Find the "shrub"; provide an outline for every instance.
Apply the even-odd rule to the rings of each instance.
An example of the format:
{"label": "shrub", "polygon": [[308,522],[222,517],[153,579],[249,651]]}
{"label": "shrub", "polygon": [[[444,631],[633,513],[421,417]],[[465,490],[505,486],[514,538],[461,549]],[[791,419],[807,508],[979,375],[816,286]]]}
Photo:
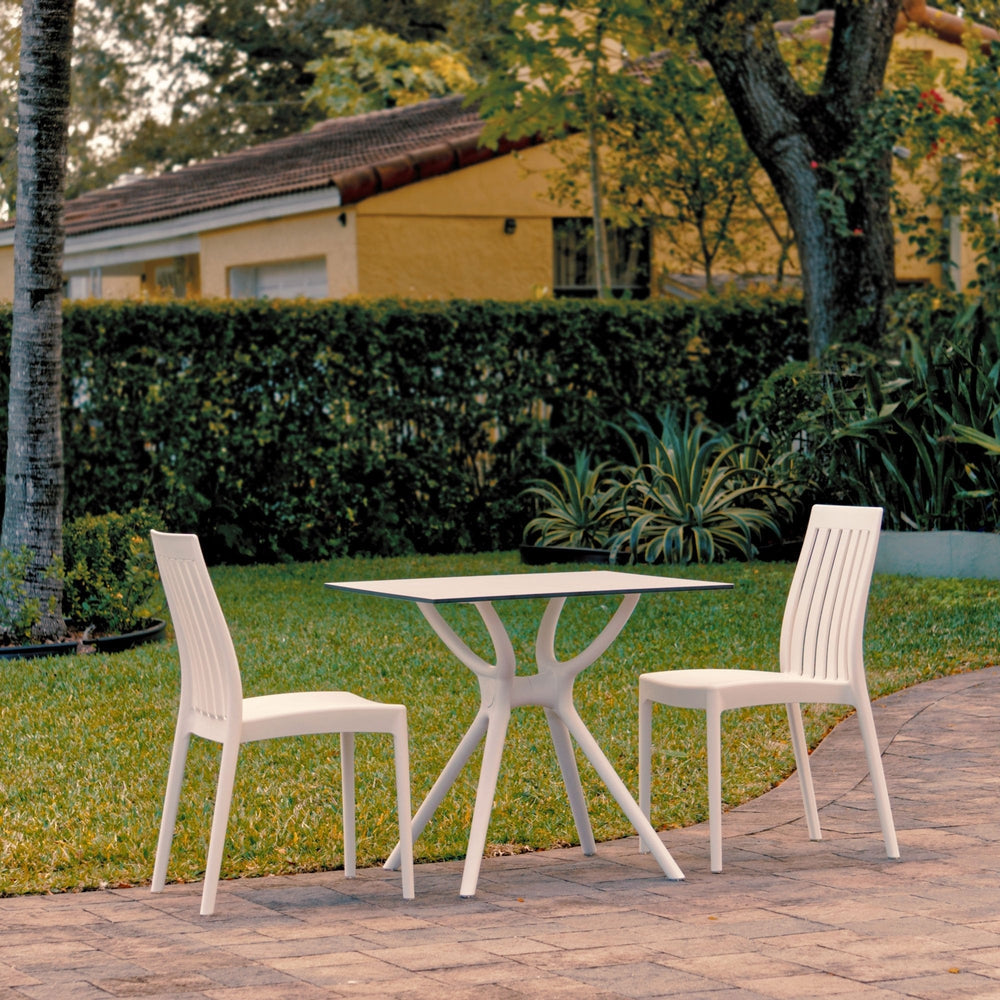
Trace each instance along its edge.
{"label": "shrub", "polygon": [[682,424],[674,411],[668,409],[659,414],[660,432],[641,416],[632,413],[632,422],[639,434],[638,442],[622,429],[633,459],[626,483],[621,487],[619,505],[624,526],[611,539],[612,558],[623,548],[644,562],[698,563],[722,560],[735,555],[749,560],[757,551],[755,543],[765,531],[780,539],[782,520],[791,516],[793,508],[783,483],[770,482],[765,456],[757,441],[741,442],[703,422],[693,422],[689,413]]}
{"label": "shrub", "polygon": [[796,441],[816,491],[831,501],[885,507],[887,529],[1000,530],[1000,458],[990,444],[1000,433],[1000,332],[985,314],[982,301],[956,308],[956,301],[939,302],[929,297],[914,297],[898,318],[901,329],[879,352],[841,344],[817,363],[787,365],[768,380],[753,409],[776,441]]}
{"label": "shrub", "polygon": [[66,621],[104,633],[125,633],[146,626],[154,615],[151,603],[158,579],[149,533],[151,529],[163,529],[160,517],[144,509],[135,509],[126,514],[85,515],[64,525],[64,560],[65,568],[63,610]]}
{"label": "shrub", "polygon": [[29,641],[32,628],[40,619],[40,602],[37,598],[26,600],[25,574],[31,562],[31,552],[25,547],[15,554],[5,549],[0,552],[0,645],[18,645]]}
{"label": "shrub", "polygon": [[[572,300],[517,302],[204,301],[71,303],[65,311],[63,364],[66,519],[145,505],[160,512],[170,529],[200,534],[210,563],[324,559],[341,555],[483,551],[517,546],[531,507],[521,492],[527,480],[545,474],[542,453],[569,464],[581,443],[597,454],[617,443],[609,422],[622,423],[629,409],[649,413],[665,402],[694,410],[722,427],[734,420],[738,393],[749,393],[776,364],[806,352],[801,296],[753,294],[697,301],[603,302]],[[0,399],[6,392],[10,310],[0,309]],[[5,412],[0,410],[0,475],[6,438]]]}
{"label": "shrub", "polygon": [[846,364],[828,390],[833,420],[833,472],[857,503],[875,503],[886,507],[888,522],[897,529],[977,529],[996,526],[996,475],[991,486],[986,464],[972,460],[970,447],[963,447],[955,433],[963,398],[978,398],[969,391],[978,371],[973,356],[945,341],[923,345],[914,336],[896,358],[886,362],[864,359],[860,365]]}

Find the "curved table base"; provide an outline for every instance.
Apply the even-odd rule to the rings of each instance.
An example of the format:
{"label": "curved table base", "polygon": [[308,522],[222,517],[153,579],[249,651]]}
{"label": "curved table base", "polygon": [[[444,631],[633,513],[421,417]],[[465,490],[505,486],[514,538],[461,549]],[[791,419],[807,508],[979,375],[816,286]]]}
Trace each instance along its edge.
{"label": "curved table base", "polygon": [[[535,705],[544,709],[584,855],[595,854],[595,843],[572,743],[574,739],[668,878],[679,881],[685,877],[577,712],[573,700],[574,679],[609,647],[626,623],[638,601],[639,594],[627,594],[601,634],[578,655],[567,661],[557,661],[554,651],[556,627],[566,598],[550,598],[538,630],[535,650],[538,673],[517,677],[514,651],[507,632],[490,601],[474,602],[490,635],[496,655],[495,665],[480,658],[461,640],[431,603],[418,602],[422,613],[448,648],[479,677],[481,704],[476,716],[412,820],[412,835],[416,841],[481,741],[485,741],[460,895],[467,898],[475,895],[511,710],[515,707]],[[388,870],[399,867],[399,844],[384,864]]]}

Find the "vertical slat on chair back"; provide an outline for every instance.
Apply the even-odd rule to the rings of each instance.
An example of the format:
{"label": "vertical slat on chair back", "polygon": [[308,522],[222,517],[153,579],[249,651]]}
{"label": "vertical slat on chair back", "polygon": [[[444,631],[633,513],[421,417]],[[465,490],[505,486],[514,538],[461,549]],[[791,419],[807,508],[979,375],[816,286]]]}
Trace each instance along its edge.
{"label": "vertical slat on chair back", "polygon": [[786,604],[781,637],[780,665],[782,670],[813,678],[848,682],[863,677],[862,643],[865,615],[882,519],[882,508],[817,505],[813,508]]}
{"label": "vertical slat on chair back", "polygon": [[228,627],[209,575],[197,536],[189,534],[172,534],[153,531],[151,535],[159,571],[177,640],[182,673],[181,704],[201,715],[214,719],[228,719],[242,700],[242,688],[237,658]]}

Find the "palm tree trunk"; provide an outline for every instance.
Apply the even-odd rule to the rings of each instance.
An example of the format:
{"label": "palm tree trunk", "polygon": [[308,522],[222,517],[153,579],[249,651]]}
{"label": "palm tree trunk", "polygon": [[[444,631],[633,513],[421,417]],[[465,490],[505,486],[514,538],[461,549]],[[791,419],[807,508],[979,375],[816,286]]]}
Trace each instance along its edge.
{"label": "palm tree trunk", "polygon": [[15,278],[4,517],[0,547],[15,553],[27,547],[32,559],[26,574],[27,599],[40,599],[42,619],[33,631],[37,640],[56,637],[65,631],[61,608],[62,580],[52,569],[61,561],[64,477],[61,427],[63,214],[74,0],[25,0],[23,5],[18,118],[18,181],[14,248]]}
{"label": "palm tree trunk", "polygon": [[611,298],[611,279],[603,200],[603,180],[600,157],[601,138],[596,123],[603,112],[601,108],[600,69],[604,41],[605,7],[601,4],[596,18],[594,47],[590,69],[589,96],[588,100],[590,125],[588,129],[588,173],[591,192],[594,236],[594,261],[597,298],[602,299]]}

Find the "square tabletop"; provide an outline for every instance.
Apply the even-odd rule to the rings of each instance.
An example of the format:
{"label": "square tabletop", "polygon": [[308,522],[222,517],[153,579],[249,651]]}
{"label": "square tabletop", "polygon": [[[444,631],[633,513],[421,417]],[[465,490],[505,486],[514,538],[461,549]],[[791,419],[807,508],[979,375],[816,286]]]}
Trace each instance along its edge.
{"label": "square tabletop", "polygon": [[330,588],[364,594],[432,604],[466,603],[527,598],[545,598],[610,594],[731,589],[733,584],[643,574],[624,571],[594,569],[577,571],[520,573],[341,582],[335,581],[325,584]]}

